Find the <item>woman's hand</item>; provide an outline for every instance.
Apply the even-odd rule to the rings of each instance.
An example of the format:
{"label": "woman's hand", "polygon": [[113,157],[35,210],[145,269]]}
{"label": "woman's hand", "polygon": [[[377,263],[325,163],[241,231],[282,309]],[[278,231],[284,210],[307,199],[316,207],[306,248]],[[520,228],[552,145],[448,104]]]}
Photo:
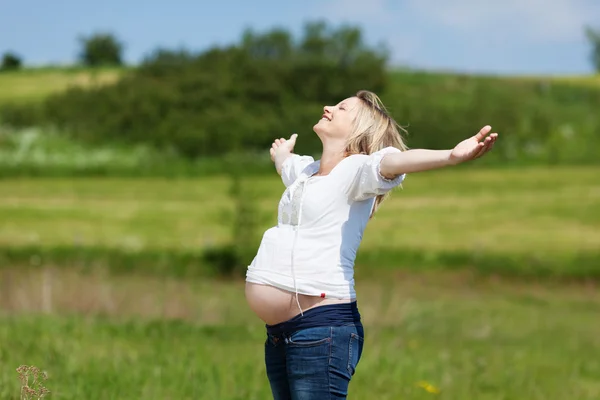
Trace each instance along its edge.
{"label": "woman's hand", "polygon": [[296,142],[297,134],[292,134],[289,140],[282,138],[277,139],[273,142],[272,147],[270,150],[270,153],[272,161],[275,162],[278,157],[293,153],[293,150]]}
{"label": "woman's hand", "polygon": [[493,133],[486,137],[491,130],[489,125],[484,127],[475,135],[461,142],[451,151],[450,160],[452,164],[458,164],[467,161],[473,160],[482,156],[491,150],[498,136],[498,133]]}
{"label": "woman's hand", "polygon": [[297,134],[292,134],[289,140],[282,138],[277,139],[274,141],[270,150],[271,159],[274,163],[276,169],[279,174],[281,174],[281,169],[283,164],[285,160],[293,154],[293,150],[296,142]]}

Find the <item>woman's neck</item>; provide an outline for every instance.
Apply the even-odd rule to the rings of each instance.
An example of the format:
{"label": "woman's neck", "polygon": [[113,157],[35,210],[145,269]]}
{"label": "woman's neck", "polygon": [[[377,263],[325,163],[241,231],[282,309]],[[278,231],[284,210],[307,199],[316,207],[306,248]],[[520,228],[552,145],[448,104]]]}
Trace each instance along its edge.
{"label": "woman's neck", "polygon": [[343,145],[331,146],[324,146],[321,158],[319,170],[315,175],[328,175],[333,169],[337,164],[345,158],[345,150]]}

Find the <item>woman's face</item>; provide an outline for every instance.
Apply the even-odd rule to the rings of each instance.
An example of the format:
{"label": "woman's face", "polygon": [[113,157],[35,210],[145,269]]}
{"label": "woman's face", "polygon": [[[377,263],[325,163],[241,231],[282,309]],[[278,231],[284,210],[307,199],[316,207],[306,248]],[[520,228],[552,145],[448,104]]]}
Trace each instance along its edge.
{"label": "woman's face", "polygon": [[321,119],[313,128],[313,129],[322,140],[326,138],[333,139],[345,139],[349,137],[352,132],[354,120],[357,114],[360,101],[357,97],[350,97],[333,106],[324,106],[324,113]]}

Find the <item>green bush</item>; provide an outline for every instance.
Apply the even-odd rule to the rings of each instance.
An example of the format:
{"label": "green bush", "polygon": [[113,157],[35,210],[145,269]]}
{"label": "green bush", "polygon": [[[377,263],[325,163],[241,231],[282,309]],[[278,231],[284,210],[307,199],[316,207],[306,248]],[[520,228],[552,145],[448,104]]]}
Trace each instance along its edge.
{"label": "green bush", "polygon": [[22,65],[22,61],[20,57],[14,53],[10,52],[5,52],[2,58],[2,62],[0,65],[0,71],[11,71],[20,69]]}
{"label": "green bush", "polygon": [[460,75],[447,75],[407,71],[393,75],[393,81],[381,96],[401,125],[408,126],[408,145],[413,148],[450,148],[488,123],[502,135],[490,155],[478,162],[488,164],[583,164],[596,163],[600,160],[594,153],[600,144],[600,92],[597,88],[540,80],[510,79],[495,77],[479,77]]}
{"label": "green bush", "polygon": [[296,152],[318,156],[321,144],[310,128],[318,121],[323,105],[334,104],[361,89],[372,90],[380,94],[398,122],[409,129],[408,145],[413,148],[450,148],[487,123],[502,135],[492,153],[479,162],[487,165],[560,164],[591,164],[599,161],[595,151],[600,145],[600,92],[597,88],[541,79],[522,79],[429,73],[416,71],[388,72],[386,52],[369,48],[363,43],[360,30],[346,26],[334,30],[319,22],[307,25],[302,37],[295,38],[285,30],[277,29],[263,33],[245,31],[239,43],[228,47],[214,48],[198,54],[183,50],[157,49],[138,67],[115,84],[91,88],[76,88],[51,96],[41,105],[7,105],[0,108],[0,120],[12,126],[50,125],[70,134],[76,141],[96,146],[108,143],[143,144],[162,152],[191,160],[218,157],[243,150],[249,154],[264,153],[275,137],[288,136],[295,132],[300,135]]}

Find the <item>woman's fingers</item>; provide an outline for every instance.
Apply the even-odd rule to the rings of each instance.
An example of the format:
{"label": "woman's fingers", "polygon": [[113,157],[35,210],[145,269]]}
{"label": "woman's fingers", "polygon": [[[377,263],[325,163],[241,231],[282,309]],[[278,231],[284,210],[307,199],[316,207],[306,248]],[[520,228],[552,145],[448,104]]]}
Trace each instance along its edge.
{"label": "woman's fingers", "polygon": [[475,136],[475,137],[477,141],[481,141],[491,130],[491,126],[487,125],[486,124]]}
{"label": "woman's fingers", "polygon": [[[272,148],[275,149],[285,144],[288,140],[282,137],[282,138],[275,139],[272,145]],[[295,138],[293,134],[292,137],[289,139],[293,142],[295,142]]]}
{"label": "woman's fingers", "polygon": [[471,154],[470,157],[471,159],[475,159],[479,157],[485,150],[485,144],[484,142],[480,142],[475,149]]}
{"label": "woman's fingers", "polygon": [[483,148],[478,153],[475,158],[478,158],[482,156],[488,152],[492,149],[497,137],[497,134],[492,134],[485,139]]}
{"label": "woman's fingers", "polygon": [[480,142],[482,146],[481,147],[477,153],[474,158],[478,158],[482,156],[486,153],[488,152],[490,147],[494,140],[488,137],[486,139],[481,142]]}

